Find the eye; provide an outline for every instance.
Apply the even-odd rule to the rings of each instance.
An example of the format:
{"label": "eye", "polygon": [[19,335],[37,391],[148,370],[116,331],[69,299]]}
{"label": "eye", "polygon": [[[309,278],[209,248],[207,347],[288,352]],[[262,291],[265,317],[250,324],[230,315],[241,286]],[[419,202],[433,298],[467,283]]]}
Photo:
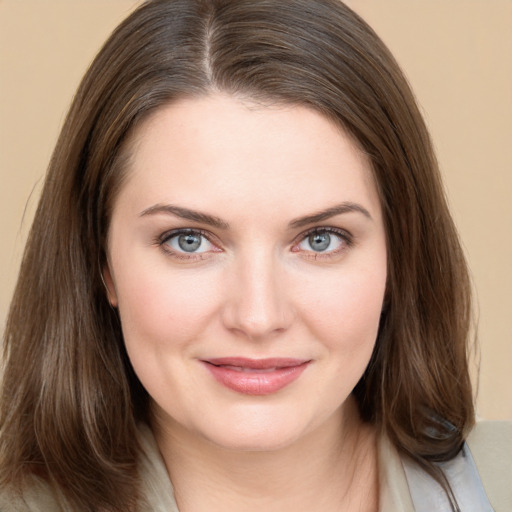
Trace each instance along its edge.
{"label": "eye", "polygon": [[165,250],[171,250],[171,252],[185,254],[201,254],[217,249],[201,231],[188,229],[186,230],[180,230],[165,234],[160,242],[161,246],[167,246]]}
{"label": "eye", "polygon": [[319,255],[323,254],[328,255],[337,253],[351,245],[352,238],[349,234],[341,230],[335,230],[334,228],[324,229],[319,229],[317,228],[305,234],[299,243],[292,249],[294,252],[299,251],[312,252]]}

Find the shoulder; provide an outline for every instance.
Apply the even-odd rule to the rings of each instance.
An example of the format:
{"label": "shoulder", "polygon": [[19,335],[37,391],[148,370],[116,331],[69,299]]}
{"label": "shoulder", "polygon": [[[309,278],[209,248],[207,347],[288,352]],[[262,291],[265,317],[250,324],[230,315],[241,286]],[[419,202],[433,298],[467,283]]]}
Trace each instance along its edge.
{"label": "shoulder", "polygon": [[496,511],[505,511],[512,510],[512,421],[483,421],[477,423],[467,438],[467,443],[473,457],[485,489],[491,503]]}
{"label": "shoulder", "polygon": [[22,493],[15,492],[14,490],[7,488],[0,489],[0,512],[64,512],[64,509],[59,505],[59,501],[55,493],[51,490],[49,486],[34,478],[24,489]]}
{"label": "shoulder", "polygon": [[[466,444],[456,457],[446,462],[438,463],[450,485],[462,510],[508,512],[512,510],[512,422],[482,422],[477,424],[469,434]],[[401,456],[401,469],[394,463],[394,469],[388,480],[388,487],[398,496],[392,506],[381,510],[447,511],[452,510],[445,492],[438,482],[407,457]],[[408,497],[412,501],[400,507],[395,506],[397,501],[406,502]],[[382,460],[387,464],[390,457]],[[404,475],[400,475],[402,467]]]}
{"label": "shoulder", "polygon": [[[139,429],[139,438],[141,449],[139,464],[141,483],[142,499],[136,511],[169,512],[178,512],[171,483],[162,458],[152,432],[146,424],[140,424]],[[65,499],[59,490],[52,487],[36,477],[31,477],[24,487],[22,493],[17,493],[9,488],[0,488],[0,512],[70,512],[71,508],[65,504]]]}

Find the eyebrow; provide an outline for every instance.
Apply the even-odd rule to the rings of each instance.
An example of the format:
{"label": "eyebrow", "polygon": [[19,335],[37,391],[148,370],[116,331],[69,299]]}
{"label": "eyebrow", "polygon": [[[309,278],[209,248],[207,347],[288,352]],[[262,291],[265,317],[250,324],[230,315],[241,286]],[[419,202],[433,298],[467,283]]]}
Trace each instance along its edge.
{"label": "eyebrow", "polygon": [[168,204],[157,204],[150,207],[141,212],[140,216],[142,217],[150,215],[163,214],[170,214],[185,219],[209,225],[216,228],[225,230],[229,228],[229,224],[218,217],[193,210]]}
{"label": "eyebrow", "polygon": [[[226,230],[230,228],[229,224],[218,217],[208,214],[190,209],[169,204],[157,204],[142,211],[140,215],[141,217],[160,214],[169,214],[181,218],[209,225],[216,228]],[[359,204],[350,202],[345,202],[340,204],[312,214],[294,219],[289,223],[289,227],[293,229],[302,227],[329,219],[335,216],[348,213],[357,212],[362,214],[369,219],[373,220],[368,210]]]}
{"label": "eyebrow", "polygon": [[359,204],[350,202],[344,202],[342,203],[310,215],[309,215],[292,220],[289,224],[289,228],[300,228],[310,224],[312,224],[326,220],[338,215],[354,212],[357,212],[362,214],[369,219],[373,220],[368,210]]}

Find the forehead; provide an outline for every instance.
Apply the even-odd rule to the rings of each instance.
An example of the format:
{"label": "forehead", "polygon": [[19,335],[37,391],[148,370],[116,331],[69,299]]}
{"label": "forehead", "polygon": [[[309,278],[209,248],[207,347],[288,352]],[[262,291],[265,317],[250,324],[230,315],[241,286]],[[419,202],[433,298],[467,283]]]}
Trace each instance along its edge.
{"label": "forehead", "polygon": [[151,202],[187,202],[187,207],[216,208],[238,201],[239,206],[262,208],[288,205],[291,216],[302,205],[309,208],[322,208],[329,202],[338,203],[342,200],[365,200],[374,208],[379,204],[369,161],[356,144],[339,126],[314,110],[303,106],[285,105],[265,105],[224,95],[215,95],[181,100],[160,108],[139,125],[130,139],[130,163],[127,170],[127,178],[120,195],[130,195],[132,203],[143,209]]}

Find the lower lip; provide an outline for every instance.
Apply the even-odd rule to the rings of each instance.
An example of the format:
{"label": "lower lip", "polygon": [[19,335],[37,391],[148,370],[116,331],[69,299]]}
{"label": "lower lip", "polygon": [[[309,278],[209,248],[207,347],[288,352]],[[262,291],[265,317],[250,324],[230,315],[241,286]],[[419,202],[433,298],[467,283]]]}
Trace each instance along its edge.
{"label": "lower lip", "polygon": [[271,394],[279,391],[298,379],[309,363],[309,361],[295,366],[279,368],[268,372],[247,371],[239,371],[220,366],[216,366],[207,362],[202,362],[219,383],[232,390],[242,394],[258,396]]}

